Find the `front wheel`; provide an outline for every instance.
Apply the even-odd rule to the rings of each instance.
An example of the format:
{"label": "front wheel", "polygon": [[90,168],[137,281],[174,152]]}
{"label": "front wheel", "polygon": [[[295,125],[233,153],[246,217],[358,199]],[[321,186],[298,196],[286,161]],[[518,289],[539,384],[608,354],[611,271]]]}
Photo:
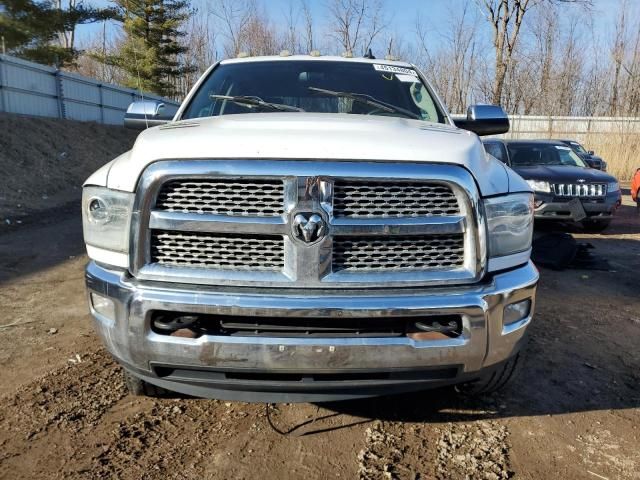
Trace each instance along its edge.
{"label": "front wheel", "polygon": [[124,379],[125,385],[131,395],[136,396],[159,397],[167,396],[169,392],[162,388],[147,382],[139,378],[125,370],[124,373]]}
{"label": "front wheel", "polygon": [[588,232],[602,232],[610,225],[611,221],[610,218],[606,220],[586,220],[582,221],[582,225],[584,230]]}
{"label": "front wheel", "polygon": [[456,386],[456,390],[463,394],[473,396],[478,396],[492,393],[501,389],[515,376],[519,362],[520,353],[518,353],[493,371],[476,380]]}

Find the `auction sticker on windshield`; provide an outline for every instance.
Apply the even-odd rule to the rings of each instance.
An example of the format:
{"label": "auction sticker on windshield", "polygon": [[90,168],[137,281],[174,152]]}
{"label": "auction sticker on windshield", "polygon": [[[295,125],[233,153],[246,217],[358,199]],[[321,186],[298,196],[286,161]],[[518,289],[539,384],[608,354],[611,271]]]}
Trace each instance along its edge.
{"label": "auction sticker on windshield", "polygon": [[391,65],[378,64],[374,64],[374,69],[378,71],[389,72],[399,74],[406,74],[410,75],[417,76],[417,74],[415,70],[407,68],[399,67]]}
{"label": "auction sticker on windshield", "polygon": [[417,76],[413,75],[401,74],[396,74],[395,76],[399,81],[404,82],[412,83],[416,83],[418,80]]}

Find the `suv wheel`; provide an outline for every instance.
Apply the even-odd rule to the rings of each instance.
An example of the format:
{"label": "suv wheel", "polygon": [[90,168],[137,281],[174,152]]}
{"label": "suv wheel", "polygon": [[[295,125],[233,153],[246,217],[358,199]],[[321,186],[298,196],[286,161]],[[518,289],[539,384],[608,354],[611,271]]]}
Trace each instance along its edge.
{"label": "suv wheel", "polygon": [[125,370],[124,373],[124,378],[125,384],[130,394],[134,396],[161,397],[168,395],[168,391],[145,381],[137,377]]}
{"label": "suv wheel", "polygon": [[492,372],[477,380],[459,385],[455,387],[457,391],[465,395],[476,396],[492,393],[501,389],[515,376],[516,370],[519,362],[520,354],[518,353]]}
{"label": "suv wheel", "polygon": [[586,220],[582,221],[582,225],[584,230],[588,232],[599,232],[604,231],[610,224],[612,220],[608,219],[606,220]]}

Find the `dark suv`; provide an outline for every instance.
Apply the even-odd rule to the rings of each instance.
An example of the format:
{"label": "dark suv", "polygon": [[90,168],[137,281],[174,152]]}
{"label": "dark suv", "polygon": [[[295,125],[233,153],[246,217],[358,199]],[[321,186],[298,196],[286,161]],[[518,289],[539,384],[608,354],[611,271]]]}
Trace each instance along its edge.
{"label": "dark suv", "polygon": [[589,167],[603,171],[607,171],[607,163],[600,157],[595,155],[593,151],[588,151],[578,142],[574,140],[557,140],[560,142],[571,148],[580,158],[586,162]]}
{"label": "dark suv", "polygon": [[562,142],[550,140],[515,140],[487,139],[483,141],[486,151],[512,168],[527,181],[535,193],[535,219],[571,221],[580,222],[588,231],[602,231],[608,226],[614,213],[621,203],[621,194],[619,184],[613,176],[591,168],[569,147]]}

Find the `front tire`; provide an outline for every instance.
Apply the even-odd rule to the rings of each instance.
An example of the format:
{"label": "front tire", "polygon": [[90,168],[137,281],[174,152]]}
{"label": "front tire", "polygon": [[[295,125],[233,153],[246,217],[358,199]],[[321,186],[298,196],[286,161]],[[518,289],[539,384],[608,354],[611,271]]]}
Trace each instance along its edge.
{"label": "front tire", "polygon": [[169,392],[162,388],[147,382],[139,378],[125,370],[124,373],[124,382],[130,394],[134,396],[159,397],[167,396]]}
{"label": "front tire", "polygon": [[582,221],[582,225],[584,230],[588,232],[593,232],[595,233],[604,231],[610,224],[612,220],[608,219],[606,220],[586,220]]}
{"label": "front tire", "polygon": [[497,391],[503,388],[516,374],[519,363],[520,352],[506,361],[502,365],[491,372],[476,380],[456,386],[456,390],[460,393],[471,396],[479,396],[489,394]]}

